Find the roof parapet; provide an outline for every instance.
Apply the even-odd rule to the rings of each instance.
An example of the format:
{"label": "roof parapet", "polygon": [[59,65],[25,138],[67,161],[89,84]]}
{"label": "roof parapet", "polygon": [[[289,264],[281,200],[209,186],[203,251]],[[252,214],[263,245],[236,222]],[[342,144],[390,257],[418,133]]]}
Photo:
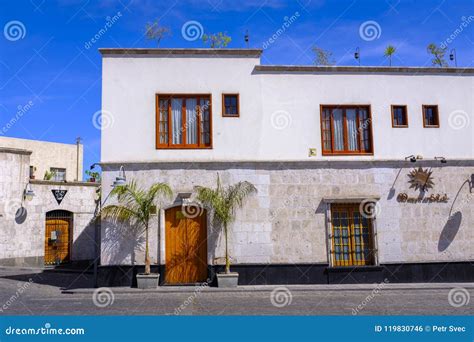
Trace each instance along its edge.
{"label": "roof parapet", "polygon": [[293,73],[313,73],[328,74],[339,73],[352,74],[350,73],[359,74],[359,73],[366,74],[375,73],[384,74],[450,74],[461,75],[474,75],[474,68],[453,68],[417,67],[391,67],[369,66],[307,66],[285,65],[257,65],[254,70],[258,73],[276,73],[280,74]]}
{"label": "roof parapet", "polygon": [[197,48],[196,49],[180,48],[166,49],[168,48],[129,48],[131,49],[123,48],[100,48],[99,51],[103,56],[118,55],[128,55],[133,56],[137,55],[164,56],[178,56],[183,55],[190,56],[194,55],[205,56],[213,56],[218,57],[223,56],[256,58],[261,56],[263,50],[259,49],[229,49],[225,48],[221,49]]}

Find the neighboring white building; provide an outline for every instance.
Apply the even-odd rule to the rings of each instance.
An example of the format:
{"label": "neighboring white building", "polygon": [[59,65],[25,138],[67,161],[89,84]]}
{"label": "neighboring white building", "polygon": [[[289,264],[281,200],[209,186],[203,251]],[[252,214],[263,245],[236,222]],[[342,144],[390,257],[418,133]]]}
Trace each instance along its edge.
{"label": "neighboring white building", "polygon": [[[238,213],[231,240],[232,269],[240,273],[240,284],[284,283],[370,282],[387,278],[391,281],[473,281],[474,212],[472,208],[474,173],[474,68],[358,67],[272,66],[260,64],[261,50],[209,49],[101,49],[103,60],[102,111],[113,118],[112,124],[102,130],[103,199],[107,196],[120,167],[124,166],[128,180],[134,179],[146,187],[156,182],[168,182],[175,192],[176,200],[162,211],[153,226],[152,259],[161,273],[163,282],[179,283],[179,256],[173,256],[174,242],[165,239],[175,225],[175,210],[181,210],[182,198],[197,185],[214,186],[218,172],[225,184],[246,180],[256,185],[258,192]],[[143,264],[143,250],[140,244],[117,234],[116,228],[105,222],[102,229],[101,271],[108,283],[128,283],[131,278],[127,265]],[[196,283],[221,268],[223,253],[222,239],[209,222],[190,219],[189,224],[205,225],[207,236],[199,245],[205,249],[206,261],[199,257],[197,251],[187,267],[198,269]]]}
{"label": "neighboring white building", "polygon": [[[94,219],[96,212],[98,195],[97,190],[99,184],[89,182],[75,181],[74,178],[82,180],[82,145],[74,145],[1,137],[0,142],[0,192],[2,196],[0,206],[0,265],[15,266],[40,266],[76,262],[82,262],[88,264],[95,259],[98,253],[95,242],[97,238],[97,231]],[[54,167],[65,170],[65,179],[42,180],[42,173]],[[36,166],[36,171],[41,177],[32,177],[32,166]],[[76,165],[78,159],[80,164]]]}
{"label": "neighboring white building", "polygon": [[83,177],[83,145],[79,143],[75,144],[68,144],[16,138],[0,136],[0,146],[31,151],[30,160],[30,176],[35,179],[44,179],[45,173],[52,173],[52,180],[59,181],[82,181]]}

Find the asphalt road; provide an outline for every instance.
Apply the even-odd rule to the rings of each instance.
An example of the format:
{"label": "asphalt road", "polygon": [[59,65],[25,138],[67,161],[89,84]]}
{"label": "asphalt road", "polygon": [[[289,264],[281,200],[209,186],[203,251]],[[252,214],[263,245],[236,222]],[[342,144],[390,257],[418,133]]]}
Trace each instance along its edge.
{"label": "asphalt road", "polygon": [[[395,289],[387,285],[374,294],[374,289],[355,290],[348,288],[331,290],[305,289],[290,287],[276,287],[261,288],[257,291],[253,290],[233,292],[221,292],[195,287],[188,288],[188,291],[166,292],[141,292],[127,293],[125,289],[113,289],[94,294],[93,289],[83,290],[91,287],[92,279],[90,274],[82,275],[78,273],[42,273],[38,271],[0,268],[0,315],[182,315],[363,315],[472,315],[474,311],[474,293],[473,284],[469,284],[450,302],[450,286],[433,290],[428,284],[422,284],[410,289]],[[63,288],[83,288],[81,293],[62,293]]]}

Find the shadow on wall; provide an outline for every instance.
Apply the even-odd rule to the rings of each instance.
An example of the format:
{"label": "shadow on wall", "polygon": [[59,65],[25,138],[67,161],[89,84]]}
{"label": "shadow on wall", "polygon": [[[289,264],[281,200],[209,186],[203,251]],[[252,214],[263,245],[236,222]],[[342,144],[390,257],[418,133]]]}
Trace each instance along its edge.
{"label": "shadow on wall", "polygon": [[400,168],[393,182],[389,191],[389,193],[387,197],[387,200],[391,200],[395,195],[396,191],[395,185],[398,179],[403,168]]}
{"label": "shadow on wall", "polygon": [[136,260],[136,248],[143,249],[145,242],[144,230],[133,225],[125,224],[112,221],[102,221],[102,227],[103,225],[101,241],[102,244],[101,253],[107,255],[108,264],[116,265],[125,264],[129,259],[131,265],[134,265]]}
{"label": "shadow on wall", "polygon": [[459,230],[462,220],[462,213],[459,211],[450,216],[441,233],[438,244],[438,251],[441,252],[445,251],[448,248],[455,238]]}
{"label": "shadow on wall", "polygon": [[[463,189],[465,185],[468,185],[467,190],[468,188],[467,196],[471,195],[474,182],[474,174],[472,174],[469,179],[465,180],[461,185],[458,190],[454,198],[449,212],[449,216],[448,220],[443,229],[440,235],[438,246],[438,251],[441,252],[445,251],[448,248],[455,238],[460,228],[462,221],[462,214],[459,210],[452,214],[454,208]],[[469,207],[469,203],[471,199],[470,197],[459,203],[461,207]]]}
{"label": "shadow on wall", "polygon": [[83,229],[79,236],[74,240],[71,248],[73,261],[80,260],[91,260],[95,259],[96,255],[95,224],[95,219],[93,219],[88,222],[87,226]]}
{"label": "shadow on wall", "polygon": [[26,221],[28,214],[27,209],[22,206],[16,210],[15,215],[15,222],[20,225],[22,224]]}
{"label": "shadow on wall", "polygon": [[[211,216],[210,217],[211,210],[209,210],[207,219],[208,225],[207,239],[208,247],[208,257],[210,260],[210,265],[214,265],[217,258],[216,252],[221,244],[223,247],[224,241],[223,243],[224,236],[222,228],[214,225]],[[229,238],[230,248],[233,246],[232,239],[233,234],[229,234]],[[238,222],[233,222],[232,225],[239,224]]]}

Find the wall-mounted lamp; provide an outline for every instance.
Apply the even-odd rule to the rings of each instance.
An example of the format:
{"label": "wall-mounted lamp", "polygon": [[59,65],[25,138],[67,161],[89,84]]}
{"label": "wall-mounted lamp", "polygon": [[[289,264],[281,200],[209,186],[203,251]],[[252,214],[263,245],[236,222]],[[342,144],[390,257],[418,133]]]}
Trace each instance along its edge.
{"label": "wall-mounted lamp", "polygon": [[31,201],[35,195],[35,193],[33,189],[32,188],[30,183],[27,183],[27,184],[24,190],[23,196],[24,200],[26,200]]}
{"label": "wall-mounted lamp", "polygon": [[357,61],[358,59],[358,61],[359,67],[361,63],[360,58],[360,51],[359,47],[357,47],[354,54],[354,57]]}
{"label": "wall-mounted lamp", "polygon": [[443,164],[446,164],[447,162],[446,158],[444,157],[434,157],[435,160],[439,161]]}
{"label": "wall-mounted lamp", "polygon": [[424,157],[420,155],[414,156],[416,155],[412,155],[408,156],[403,159],[408,160],[413,163],[414,163],[419,160],[422,160],[423,158]]}
{"label": "wall-mounted lamp", "polygon": [[126,178],[125,171],[123,166],[124,165],[120,166],[119,173],[112,185],[114,188],[118,186],[122,186],[126,185]]}
{"label": "wall-mounted lamp", "polygon": [[450,60],[455,62],[455,67],[457,67],[457,61],[456,50],[454,49],[453,48],[450,52],[449,59],[450,57]]}

